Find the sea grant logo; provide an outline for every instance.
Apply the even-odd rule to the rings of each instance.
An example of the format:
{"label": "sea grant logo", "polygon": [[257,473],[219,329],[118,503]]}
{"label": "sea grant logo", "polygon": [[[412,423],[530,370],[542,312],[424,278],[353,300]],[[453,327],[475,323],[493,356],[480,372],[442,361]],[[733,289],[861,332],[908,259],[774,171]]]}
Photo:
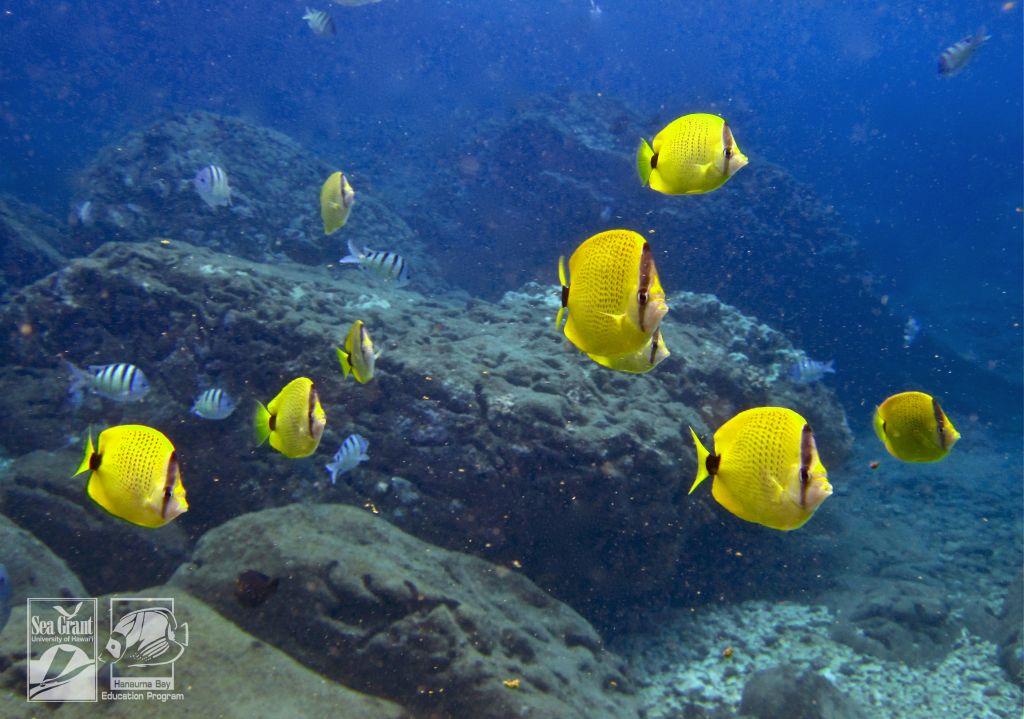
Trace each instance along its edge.
{"label": "sea grant logo", "polygon": [[93,598],[28,598],[27,603],[27,654],[28,664],[27,695],[28,701],[39,702],[61,701],[74,702],[97,702],[97,600]]}
{"label": "sea grant logo", "polygon": [[181,694],[154,694],[154,692],[173,692],[175,685],[175,662],[184,652],[188,644],[188,623],[179,624],[174,614],[174,598],[135,598],[110,598],[110,635],[105,647],[104,656],[110,663],[110,693],[103,692],[103,699],[124,699],[118,692],[146,692],[145,697],[164,701],[183,698]]}

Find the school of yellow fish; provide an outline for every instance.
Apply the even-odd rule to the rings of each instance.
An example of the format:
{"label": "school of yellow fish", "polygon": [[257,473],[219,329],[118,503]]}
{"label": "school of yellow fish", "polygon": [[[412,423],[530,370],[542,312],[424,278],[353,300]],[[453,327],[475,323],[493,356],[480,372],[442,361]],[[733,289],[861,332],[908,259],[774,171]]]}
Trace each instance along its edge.
{"label": "school of yellow fish", "polygon": [[[557,261],[562,301],[555,322],[573,346],[599,365],[621,373],[644,374],[670,356],[660,325],[669,308],[648,240],[630,229],[609,229],[584,240],[568,258]],[[810,425],[800,414],[784,407],[756,407],[740,412],[713,432],[713,452],[706,449],[695,431],[690,428],[697,455],[697,473],[690,492],[712,477],[712,496],[724,509],[743,520],[786,532],[801,527],[833,492]],[[88,472],[87,495],[111,514],[143,527],[160,527],[189,509],[175,449],[170,440],[155,428],[127,424],[103,430],[94,446],[90,433],[77,474]],[[675,119],[648,141],[642,139],[636,154],[636,165],[642,184],[667,195],[702,194],[719,188],[748,163],[727,122],[717,115],[697,113]],[[936,400],[923,392],[902,392],[889,397],[877,407],[873,423],[876,434],[892,457],[907,462],[934,462],[944,458],[961,437]],[[265,442],[287,458],[303,458],[316,452],[328,421],[314,381],[298,376],[265,405],[258,402],[252,422],[259,445]],[[378,353],[362,320],[354,321],[336,354],[344,374],[363,384],[373,380]],[[344,172],[330,174],[320,190],[320,211],[326,236],[346,225],[356,196]],[[401,284],[408,279],[404,259],[390,252],[360,251],[350,245],[352,254],[341,262],[360,263]],[[125,369],[118,376],[142,377]]]}

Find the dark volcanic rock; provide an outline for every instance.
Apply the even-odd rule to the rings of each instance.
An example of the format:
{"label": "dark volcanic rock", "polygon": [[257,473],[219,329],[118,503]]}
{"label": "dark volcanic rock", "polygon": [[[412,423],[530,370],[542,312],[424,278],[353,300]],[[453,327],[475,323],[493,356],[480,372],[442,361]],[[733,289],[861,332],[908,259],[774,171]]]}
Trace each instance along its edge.
{"label": "dark volcanic rock", "polygon": [[[74,227],[76,239],[91,249],[108,240],[145,241],[157,236],[173,237],[243,257],[262,260],[285,257],[310,264],[330,264],[347,252],[346,243],[350,238],[357,246],[401,252],[409,258],[417,282],[429,282],[437,273],[408,226],[365,190],[358,177],[349,176],[358,196],[346,227],[329,237],[324,236],[318,197],[322,183],[338,168],[315,156],[283,134],[236,119],[198,111],[182,115],[172,115],[139,132],[132,132],[103,150],[79,178],[75,206],[91,201],[92,220]],[[212,209],[203,202],[190,181],[199,169],[210,164],[219,164],[228,174],[233,204]]]}
{"label": "dark volcanic rock", "polygon": [[0,514],[0,564],[4,564],[10,578],[12,593],[11,606],[23,606],[27,597],[76,597],[85,596],[86,592],[81,582],[63,561],[35,537]]}
{"label": "dark volcanic rock", "polygon": [[70,252],[69,244],[58,229],[58,221],[37,208],[26,204],[10,196],[1,196],[0,201],[0,291],[25,285],[61,267],[65,262],[65,253]]}
{"label": "dark volcanic rock", "polygon": [[[842,410],[826,386],[796,387],[778,376],[799,355],[782,335],[708,296],[679,294],[663,327],[673,355],[648,376],[629,376],[603,369],[573,350],[551,326],[559,298],[553,287],[508,294],[499,304],[442,296],[429,297],[383,285],[365,273],[292,264],[261,265],[174,241],[109,245],[9,298],[0,306],[0,324],[13,329],[29,321],[36,330],[0,345],[0,439],[12,450],[63,448],[72,434],[76,446],[87,427],[136,422],[162,429],[177,445],[191,510],[173,524],[193,537],[237,514],[304,499],[374,505],[391,521],[428,541],[504,563],[517,562],[531,579],[591,618],[613,606],[628,614],[633,602],[682,596],[761,597],[769,586],[798,590],[803,583],[820,585],[828,529],[833,497],[795,544],[781,534],[739,521],[712,502],[709,491],[686,495],[696,470],[688,424],[707,434],[737,411],[766,403],[793,407],[813,423],[825,466],[836,469],[852,443]],[[302,374],[316,380],[328,418],[327,434],[316,458],[290,461],[266,447],[254,449],[247,409],[223,422],[207,422],[188,414],[197,388],[218,381],[245,406],[272,398],[286,382]],[[124,404],[92,397],[77,411],[66,402],[67,371],[62,358],[81,366],[131,360],[145,371],[153,388],[143,403]],[[382,353],[376,379],[364,386],[343,380],[333,349],[356,317],[364,320]],[[358,431],[370,441],[370,460],[331,487],[323,466],[347,434]],[[743,557],[710,569],[694,546],[729,546]],[[749,562],[765,577],[777,572],[786,580],[749,582]],[[81,490],[81,481],[51,488],[58,497]],[[19,471],[11,493],[39,481]],[[69,455],[59,473],[70,473],[78,461]]]}
{"label": "dark volcanic rock", "polygon": [[1011,585],[1002,609],[997,642],[997,654],[998,662],[1010,680],[1020,685],[1024,685],[1024,576],[1019,575]]}
{"label": "dark volcanic rock", "polygon": [[792,666],[779,666],[757,672],[751,676],[744,687],[740,710],[741,715],[760,719],[866,719],[866,714],[851,700],[840,692],[828,679],[812,671],[799,672]]}
{"label": "dark volcanic rock", "polygon": [[[578,614],[545,594],[517,572],[420,542],[363,509],[340,506],[296,505],[245,515],[207,533],[198,544],[191,564],[183,565],[171,582],[208,601],[240,626],[280,648],[322,674],[358,690],[390,698],[421,715],[502,719],[518,716],[558,719],[637,716],[634,696],[621,662],[604,648],[598,635]],[[239,570],[247,567],[281,579],[278,591],[256,610],[239,605],[232,587]]]}
{"label": "dark volcanic rock", "polygon": [[889,578],[873,581],[865,577],[860,592],[845,597],[840,608],[841,618],[832,629],[833,638],[847,644],[860,653],[872,655],[888,661],[900,661],[912,665],[938,663],[947,655],[960,631],[960,623],[953,621],[948,597],[941,585]]}

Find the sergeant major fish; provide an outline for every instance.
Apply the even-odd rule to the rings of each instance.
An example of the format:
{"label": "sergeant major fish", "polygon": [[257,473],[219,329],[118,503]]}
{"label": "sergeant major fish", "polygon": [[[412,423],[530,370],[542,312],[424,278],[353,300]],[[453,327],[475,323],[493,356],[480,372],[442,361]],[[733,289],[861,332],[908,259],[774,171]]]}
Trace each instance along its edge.
{"label": "sergeant major fish", "polygon": [[214,209],[218,207],[231,204],[231,191],[227,174],[220,166],[212,164],[200,169],[193,178],[192,182],[200,198],[210,207]]}
{"label": "sergeant major fish", "polygon": [[334,21],[329,14],[324,11],[312,9],[307,7],[302,18],[317,35],[324,36],[334,36],[336,33],[336,27]]}
{"label": "sergeant major fish", "polygon": [[353,434],[345,439],[334,456],[332,462],[324,466],[330,476],[331,485],[336,484],[337,477],[352,470],[361,463],[370,460],[367,453],[368,441],[359,434]]}
{"label": "sergeant major fish", "polygon": [[828,374],[834,374],[833,359],[826,362],[822,362],[806,357],[805,357],[793,363],[790,367],[788,374],[790,380],[796,384],[803,385],[808,385],[822,380]]}
{"label": "sergeant major fish", "polygon": [[150,386],[144,373],[136,366],[126,363],[116,363],[105,365],[89,365],[85,371],[68,362],[71,373],[71,386],[69,390],[72,402],[76,407],[81,401],[83,388],[87,388],[96,394],[115,401],[124,402],[140,401],[149,393]]}
{"label": "sergeant major fish", "polygon": [[940,56],[938,62],[938,74],[943,77],[952,77],[961,73],[972,59],[975,53],[990,37],[982,26],[974,35],[965,37],[945,49]]}
{"label": "sergeant major fish", "polygon": [[394,281],[395,286],[403,286],[408,283],[410,278],[407,262],[401,255],[388,251],[376,251],[366,248],[359,250],[350,238],[348,244],[349,255],[338,260],[342,264],[357,264],[364,268],[372,270],[386,279]]}
{"label": "sergeant major fish", "polygon": [[220,388],[210,388],[200,393],[193,405],[191,411],[195,415],[208,420],[223,420],[230,416],[236,408],[236,404],[227,392]]}

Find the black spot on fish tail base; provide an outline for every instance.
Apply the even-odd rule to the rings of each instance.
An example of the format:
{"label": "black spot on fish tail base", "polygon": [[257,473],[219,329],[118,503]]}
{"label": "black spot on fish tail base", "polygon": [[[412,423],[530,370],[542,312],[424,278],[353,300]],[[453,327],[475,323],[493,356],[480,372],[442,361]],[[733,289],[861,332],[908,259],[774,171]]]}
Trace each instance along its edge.
{"label": "black spot on fish tail base", "polygon": [[800,496],[800,506],[806,506],[806,493],[809,485],[811,464],[813,460],[814,446],[813,432],[809,424],[805,423],[802,430],[800,453],[801,453],[800,477],[801,481]]}
{"label": "black spot on fish tail base", "polygon": [[638,312],[639,324],[641,331],[647,331],[644,325],[645,313],[645,309],[649,299],[649,289],[651,284],[652,272],[654,266],[653,261],[653,253],[648,243],[644,241],[640,260],[638,286],[637,298],[638,304]]}
{"label": "black spot on fish tail base", "polygon": [[567,304],[569,296],[569,287],[563,285],[561,292],[561,307],[567,307]]}
{"label": "black spot on fish tail base", "polygon": [[179,470],[176,455],[176,451],[172,451],[167,465],[161,510],[161,517],[166,519],[173,493],[173,488],[177,479]]}
{"label": "black spot on fish tail base", "polygon": [[311,437],[314,433],[314,411],[318,400],[318,396],[315,385],[311,384],[308,399],[307,417],[308,423],[308,430]]}
{"label": "black spot on fish tail base", "polygon": [[650,160],[650,165],[652,170],[657,168],[658,163],[659,153],[653,153]]}
{"label": "black spot on fish tail base", "polygon": [[268,428],[272,433],[276,428],[276,415],[271,414],[269,418],[268,423]]}
{"label": "black spot on fish tail base", "polygon": [[91,471],[95,471],[99,469],[101,462],[101,455],[97,452],[94,451],[90,457],[89,463],[89,467]]}
{"label": "black spot on fish tail base", "polygon": [[942,449],[946,449],[946,439],[944,414],[937,400],[932,397],[932,404],[933,412],[935,417],[939,443]]}
{"label": "black spot on fish tail base", "polygon": [[705,467],[709,475],[712,476],[716,475],[719,469],[721,461],[721,455],[709,454],[705,461]]}

